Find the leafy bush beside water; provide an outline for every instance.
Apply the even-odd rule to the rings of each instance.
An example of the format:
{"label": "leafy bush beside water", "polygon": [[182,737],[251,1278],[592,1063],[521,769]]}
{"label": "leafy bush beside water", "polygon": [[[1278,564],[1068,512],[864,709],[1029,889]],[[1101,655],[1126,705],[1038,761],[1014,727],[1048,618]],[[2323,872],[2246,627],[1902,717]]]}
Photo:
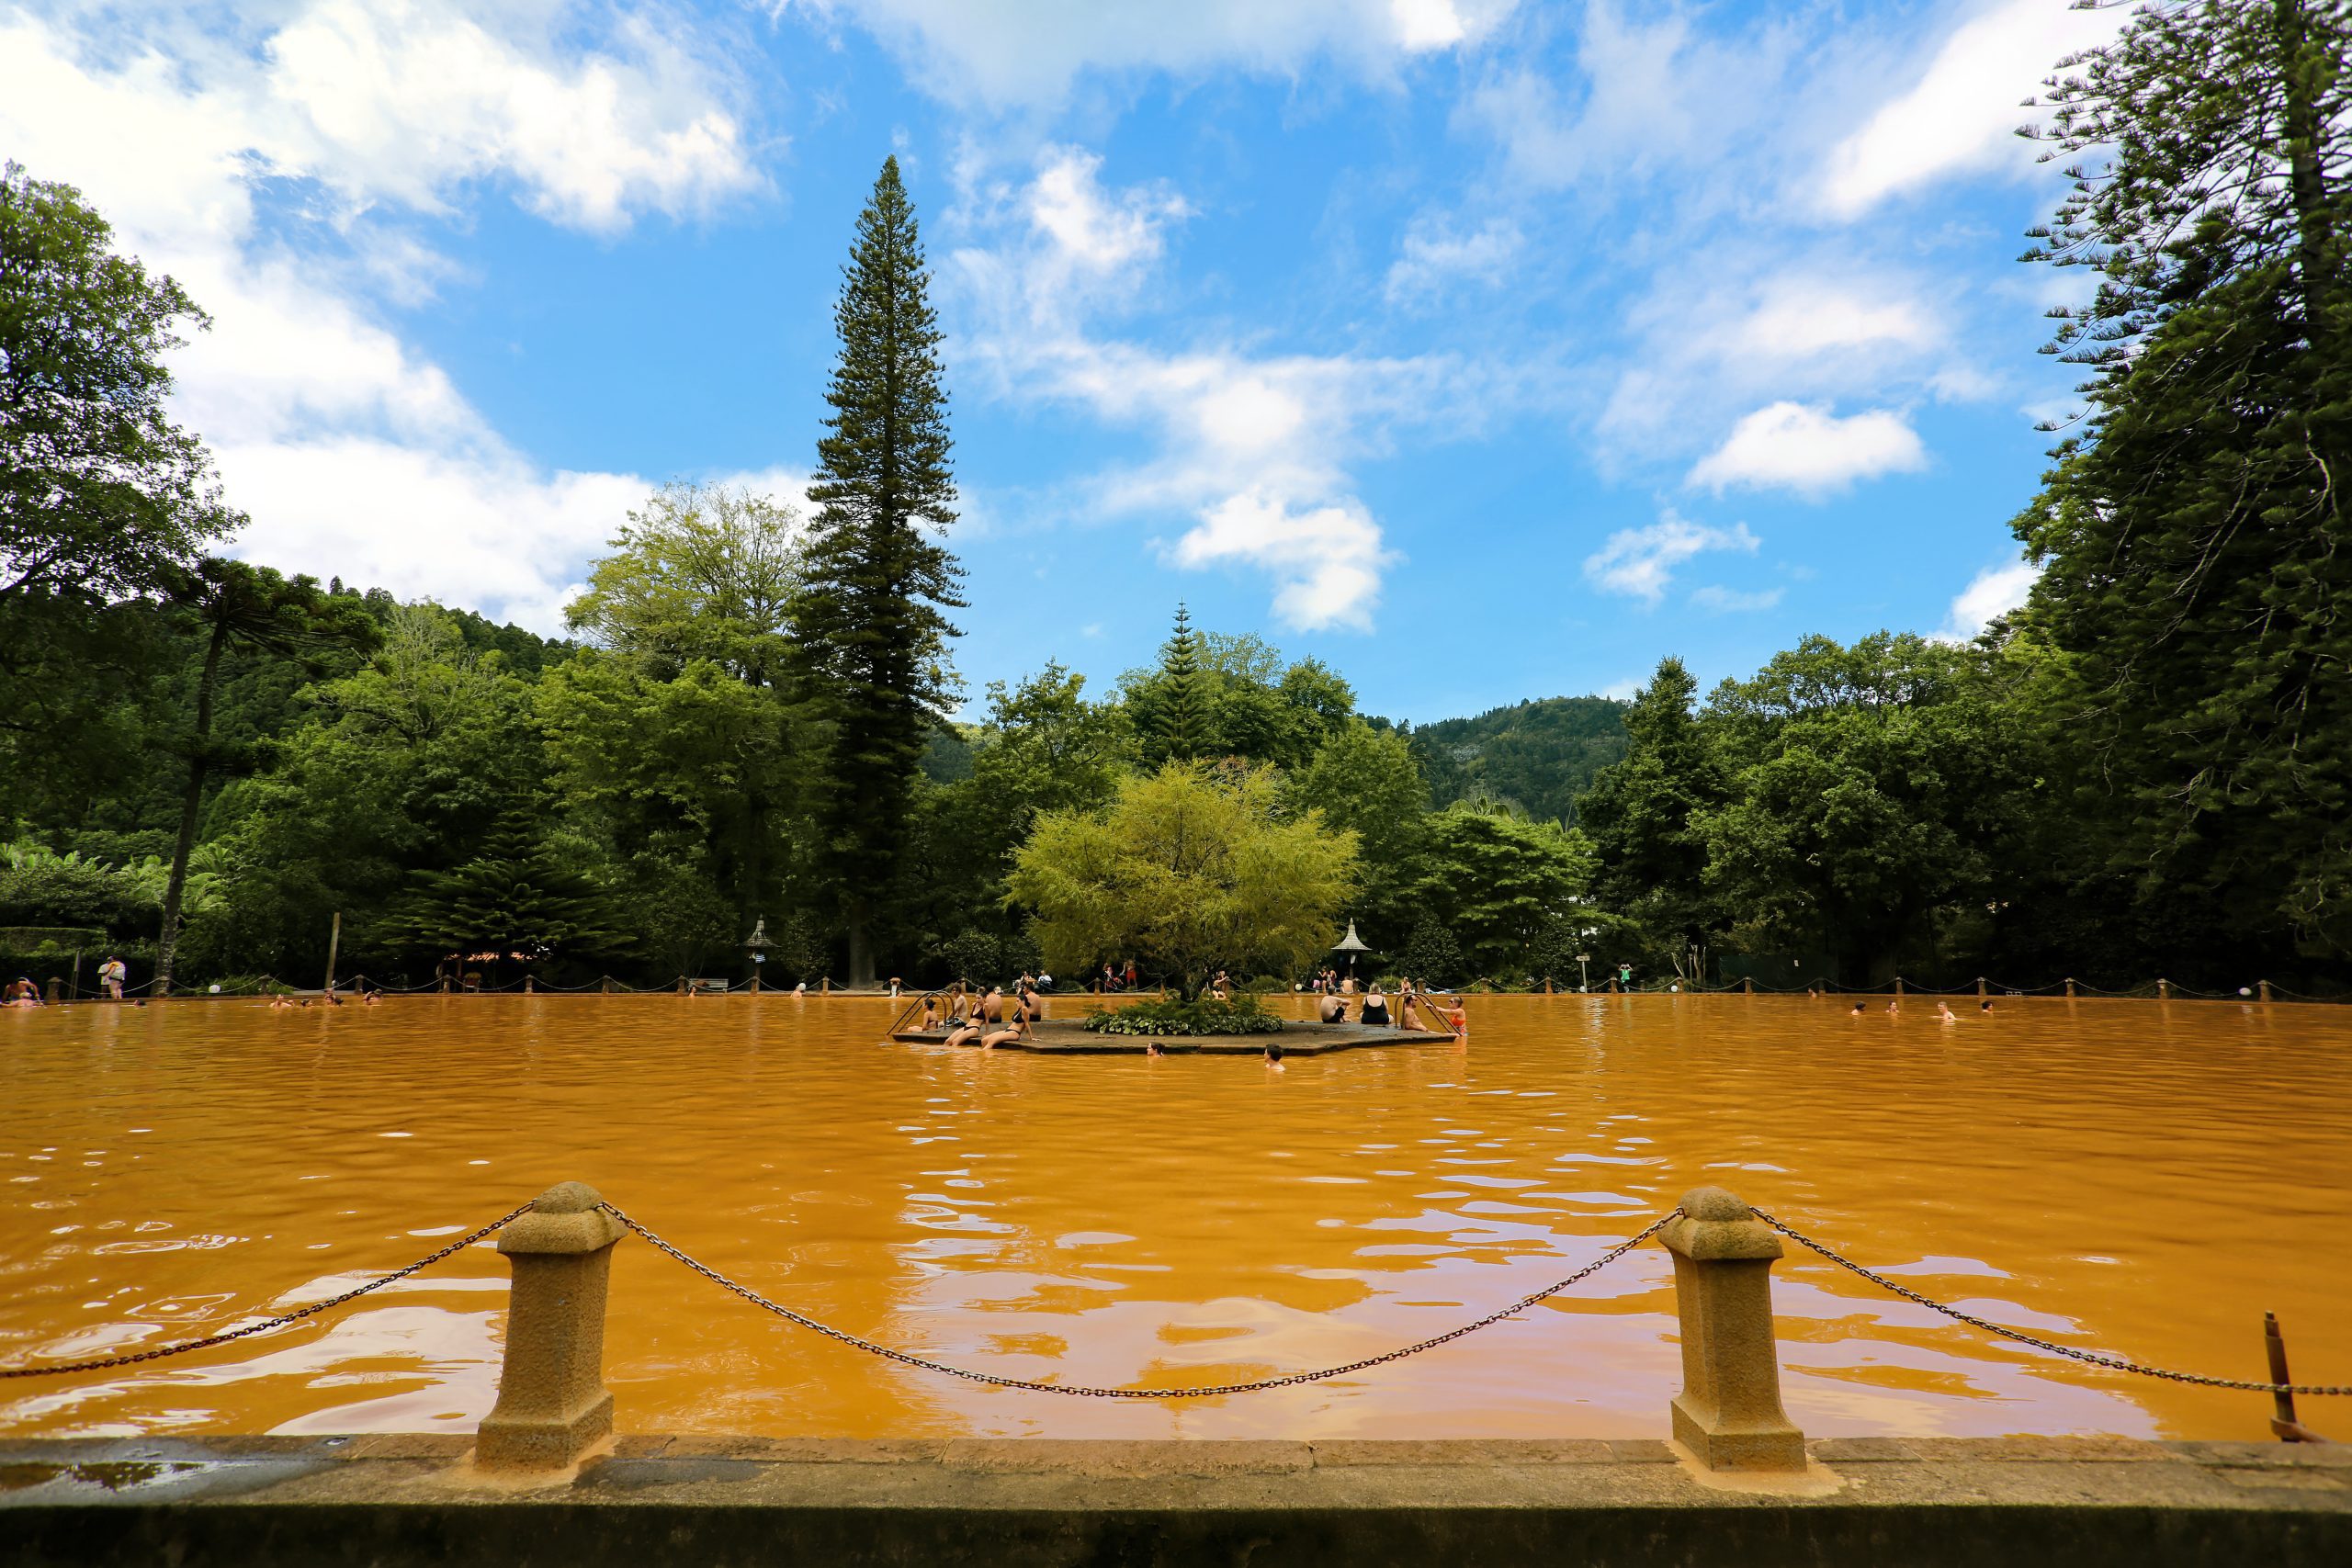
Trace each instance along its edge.
{"label": "leafy bush beside water", "polygon": [[1127,1036],[1188,1036],[1273,1033],[1283,1028],[1283,1021],[1245,992],[1224,1003],[1206,998],[1187,1003],[1173,998],[1138,1003],[1122,1009],[1093,1010],[1083,1021],[1090,1032]]}

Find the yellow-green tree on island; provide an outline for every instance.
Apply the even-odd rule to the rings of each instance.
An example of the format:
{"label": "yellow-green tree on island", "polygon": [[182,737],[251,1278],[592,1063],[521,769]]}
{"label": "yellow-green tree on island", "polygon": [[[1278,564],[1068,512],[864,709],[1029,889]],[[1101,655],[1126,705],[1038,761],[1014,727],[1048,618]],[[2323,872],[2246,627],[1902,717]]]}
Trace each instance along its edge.
{"label": "yellow-green tree on island", "polygon": [[1046,812],[1015,856],[1008,904],[1029,909],[1048,964],[1080,976],[1103,962],[1132,955],[1191,999],[1215,971],[1295,973],[1310,966],[1338,938],[1337,914],[1357,884],[1358,840],[1353,830],[1330,829],[1317,810],[1284,815],[1273,769],[1228,764],[1211,767],[1172,761],[1157,772],[1123,780],[1116,798],[1102,812]]}

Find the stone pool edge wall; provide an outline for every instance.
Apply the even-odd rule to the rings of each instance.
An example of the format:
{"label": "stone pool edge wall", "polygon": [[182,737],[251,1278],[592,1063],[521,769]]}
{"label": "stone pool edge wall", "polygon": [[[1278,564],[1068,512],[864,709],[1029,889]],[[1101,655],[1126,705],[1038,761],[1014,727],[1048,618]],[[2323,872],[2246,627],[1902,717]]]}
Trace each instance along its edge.
{"label": "stone pool edge wall", "polygon": [[0,1440],[0,1555],[26,1568],[131,1562],[207,1564],[550,1564],[954,1563],[1055,1565],[1329,1562],[1372,1568],[1496,1564],[1904,1563],[1923,1564],[2253,1562],[2287,1568],[2352,1562],[2352,1447],[2097,1438],[1826,1439],[1809,1443],[1810,1489],[1710,1480],[1670,1444],[1655,1440],[1107,1441],[1035,1439],[842,1440],[648,1436],[614,1438],[572,1471],[525,1479],[474,1470],[469,1436]]}

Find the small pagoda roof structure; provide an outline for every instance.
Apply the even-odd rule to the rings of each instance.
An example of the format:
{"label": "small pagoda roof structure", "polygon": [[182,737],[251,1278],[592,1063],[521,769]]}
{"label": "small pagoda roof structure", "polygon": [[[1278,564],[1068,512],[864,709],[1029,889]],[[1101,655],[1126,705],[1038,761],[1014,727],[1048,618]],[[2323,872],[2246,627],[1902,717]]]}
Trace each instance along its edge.
{"label": "small pagoda roof structure", "polygon": [[1332,951],[1351,953],[1367,953],[1374,951],[1361,941],[1356,930],[1355,922],[1351,919],[1345,936],[1336,944]]}

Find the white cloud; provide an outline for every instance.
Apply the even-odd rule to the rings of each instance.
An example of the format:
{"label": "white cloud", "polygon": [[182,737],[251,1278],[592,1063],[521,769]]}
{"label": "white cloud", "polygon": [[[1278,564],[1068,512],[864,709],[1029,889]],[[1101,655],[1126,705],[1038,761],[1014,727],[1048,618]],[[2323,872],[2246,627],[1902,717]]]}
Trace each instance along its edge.
{"label": "white cloud", "polygon": [[1351,498],[1312,509],[1297,510],[1279,498],[1250,492],[1227,497],[1203,510],[1200,522],[1177,542],[1172,555],[1188,568],[1231,562],[1270,570],[1279,581],[1273,608],[1286,624],[1307,630],[1346,626],[1369,632],[1379,596],[1379,570],[1395,558],[1383,547],[1381,529],[1362,503]]}
{"label": "white cloud", "polygon": [[262,101],[281,143],[270,155],[322,177],[356,200],[390,199],[422,209],[439,209],[450,183],[498,174],[516,179],[531,209],[556,221],[605,231],[626,226],[633,208],[690,212],[757,185],[735,116],[713,99],[714,75],[649,20],[622,17],[611,49],[565,55],[547,38],[503,36],[447,0],[325,0],[299,15],[267,39]]}
{"label": "white cloud", "polygon": [[[570,577],[648,486],[634,475],[543,474],[508,446],[447,378],[379,320],[368,290],[411,301],[450,269],[398,221],[451,211],[470,181],[510,180],[522,205],[555,221],[609,231],[642,209],[692,210],[756,184],[720,77],[695,62],[682,44],[623,17],[594,43],[559,4],[473,16],[450,4],[406,3],[370,8],[329,0],[280,8],[245,38],[208,38],[180,11],[95,13],[85,20],[0,20],[0,142],[36,176],[74,183],[115,226],[119,247],[175,276],[217,322],[176,356],[175,411],[216,449],[229,500],[253,519],[234,548],[275,563],[474,606],[553,630]],[[255,209],[264,182],[302,193],[297,214],[266,227]]]}
{"label": "white cloud", "polygon": [[1383,77],[1408,60],[1476,41],[1490,33],[1515,6],[1515,0],[1192,0],[1182,4],[1107,3],[1103,0],[770,0],[775,10],[851,18],[900,55],[933,93],[961,105],[996,108],[1058,103],[1082,73],[1154,72],[1189,77],[1221,69],[1273,76],[1295,76],[1319,60],[1331,60],[1372,78]]}
{"label": "white cloud", "polygon": [[1750,592],[1739,592],[1718,585],[1706,585],[1694,590],[1689,597],[1692,604],[1720,613],[1758,612],[1776,607],[1785,596],[1785,589],[1778,587]]}
{"label": "white cloud", "polygon": [[1188,526],[1167,558],[1185,569],[1246,565],[1272,576],[1274,612],[1293,626],[1369,626],[1388,551],[1378,522],[1352,491],[1349,464],[1385,448],[1389,430],[1403,425],[1460,429],[1476,423],[1490,374],[1445,355],[1387,359],[1356,355],[1268,355],[1224,343],[1166,350],[1109,335],[1097,320],[1124,301],[1159,255],[1167,224],[1189,209],[1164,188],[1106,190],[1100,181],[1101,159],[1077,149],[1051,149],[1023,189],[983,203],[986,221],[1002,230],[995,244],[957,250],[943,277],[965,295],[976,331],[956,346],[958,360],[1007,398],[1076,405],[1101,421],[1144,429],[1153,440],[1149,455],[1077,481],[1079,510],[1091,514],[1183,515]]}
{"label": "white cloud", "polygon": [[2064,56],[2111,39],[2137,7],[2126,6],[2081,11],[2046,0],[1998,0],[1948,33],[1909,88],[1885,102],[1831,153],[1819,185],[1821,202],[1837,217],[1855,218],[1885,198],[1952,174],[2008,166],[2021,171],[2031,166],[2031,152],[2011,134],[2018,122],[2034,118],[2019,105]]}
{"label": "white cloud", "polygon": [[1499,144],[1511,179],[1543,190],[1587,184],[1607,187],[1698,164],[1715,170],[1741,159],[1764,139],[1745,134],[1743,129],[1763,118],[1776,127],[1803,108],[1803,100],[1779,90],[1790,61],[1794,35],[1785,24],[1769,22],[1739,35],[1710,35],[1693,27],[1690,14],[1681,6],[1641,6],[1631,19],[1617,0],[1591,0],[1580,9],[1576,36],[1576,79],[1566,85],[1522,65],[1510,66],[1487,76],[1463,100],[1458,121],[1486,133]]}
{"label": "white cloud", "polygon": [[1761,542],[1742,522],[1726,530],[1692,523],[1668,509],[1655,525],[1612,533],[1599,550],[1583,561],[1584,577],[1599,590],[1641,599],[1654,606],[1662,601],[1677,567],[1703,552],[1726,550],[1754,555]]}
{"label": "white cloud", "polygon": [[1729,487],[1788,490],[1807,497],[1820,497],[1860,479],[1895,471],[1915,471],[1926,466],[1926,453],[1917,436],[1900,413],[1880,409],[1840,418],[1832,413],[1827,405],[1780,401],[1741,418],[1724,445],[1691,468],[1688,482],[1721,491]]}
{"label": "white cloud", "polygon": [[1441,225],[1418,223],[1406,235],[1385,278],[1385,296],[1391,304],[1417,302],[1442,294],[1459,280],[1490,284],[1499,281],[1521,250],[1523,237],[1517,224],[1507,219],[1491,219],[1475,231],[1461,234]]}
{"label": "white cloud", "polygon": [[1119,285],[1128,282],[1163,253],[1162,225],[1191,214],[1182,198],[1164,186],[1138,187],[1114,197],[1104,191],[1099,178],[1102,158],[1083,149],[1056,146],[1041,152],[1035,177],[1026,191],[1023,206],[1032,226],[1050,242],[1049,254],[1057,264],[1035,281],[1053,291],[1057,306],[1068,304],[1066,290],[1074,273]]}
{"label": "white cloud", "polygon": [[1870,280],[1849,276],[1833,284],[1815,274],[1780,277],[1736,329],[1731,344],[1737,352],[1775,360],[1790,360],[1855,349],[1920,349],[1930,345],[1942,335],[1917,299]]}
{"label": "white cloud", "polygon": [[1981,570],[1952,600],[1945,625],[1935,635],[1942,640],[1965,643],[1982,633],[1993,619],[2022,606],[2042,569],[2030,560],[2023,559]]}

